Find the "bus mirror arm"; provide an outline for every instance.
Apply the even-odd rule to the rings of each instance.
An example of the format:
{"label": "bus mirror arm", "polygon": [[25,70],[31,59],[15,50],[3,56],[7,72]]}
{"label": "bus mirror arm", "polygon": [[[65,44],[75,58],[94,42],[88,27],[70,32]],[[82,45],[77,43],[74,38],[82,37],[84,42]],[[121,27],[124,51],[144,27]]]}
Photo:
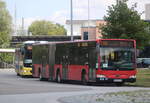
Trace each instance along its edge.
{"label": "bus mirror arm", "polygon": [[88,66],[90,64],[87,62],[84,64]]}
{"label": "bus mirror arm", "polygon": [[70,62],[66,63],[69,65],[70,65]]}

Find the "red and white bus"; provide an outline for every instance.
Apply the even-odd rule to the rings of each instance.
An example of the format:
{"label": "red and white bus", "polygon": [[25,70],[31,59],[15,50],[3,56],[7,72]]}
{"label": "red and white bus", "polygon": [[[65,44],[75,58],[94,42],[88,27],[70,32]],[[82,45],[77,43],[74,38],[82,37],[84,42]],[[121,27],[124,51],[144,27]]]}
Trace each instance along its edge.
{"label": "red and white bus", "polygon": [[135,40],[121,39],[97,39],[99,40],[89,41],[79,41],[57,42],[53,43],[37,44],[33,45],[33,51],[32,55],[33,63],[33,77],[39,77],[41,81],[42,80],[55,80],[58,82],[60,82],[64,80],[73,80],[82,81],[84,85],[85,84],[89,82],[93,82],[104,83],[106,82],[115,83],[119,85],[123,84],[125,82],[135,82],[136,80],[136,44]]}

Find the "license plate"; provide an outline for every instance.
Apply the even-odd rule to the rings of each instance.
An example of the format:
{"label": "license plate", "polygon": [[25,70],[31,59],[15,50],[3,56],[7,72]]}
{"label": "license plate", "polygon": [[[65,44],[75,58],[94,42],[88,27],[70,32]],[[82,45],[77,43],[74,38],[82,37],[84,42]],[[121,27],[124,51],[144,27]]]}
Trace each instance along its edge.
{"label": "license plate", "polygon": [[115,79],[112,81],[117,82],[122,82],[122,79]]}

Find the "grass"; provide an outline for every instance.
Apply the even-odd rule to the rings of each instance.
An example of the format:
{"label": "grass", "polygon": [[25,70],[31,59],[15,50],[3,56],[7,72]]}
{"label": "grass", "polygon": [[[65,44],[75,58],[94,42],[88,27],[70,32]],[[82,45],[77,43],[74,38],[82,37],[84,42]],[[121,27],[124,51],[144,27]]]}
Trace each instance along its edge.
{"label": "grass", "polygon": [[110,93],[106,93],[106,95],[112,96],[113,95],[117,96],[118,95],[122,95],[131,96],[135,97],[133,96],[143,96],[140,94],[146,93],[144,94],[149,93],[150,93],[150,90],[137,90],[135,91],[129,91],[117,92],[113,93],[115,92]]}
{"label": "grass", "polygon": [[150,87],[150,69],[146,69],[140,68],[141,69],[137,69],[137,76],[136,74],[137,78],[137,81],[134,83],[129,83],[129,85],[136,86],[149,87]]}
{"label": "grass", "polygon": [[[101,102],[106,103],[104,102],[109,103],[107,102],[111,103],[111,101],[118,103],[150,103],[149,101],[150,101],[149,97],[150,95],[150,90],[138,90],[136,91],[122,92],[108,93],[104,94],[103,97],[99,97],[95,100],[100,103]],[[104,96],[106,98],[103,98]]]}

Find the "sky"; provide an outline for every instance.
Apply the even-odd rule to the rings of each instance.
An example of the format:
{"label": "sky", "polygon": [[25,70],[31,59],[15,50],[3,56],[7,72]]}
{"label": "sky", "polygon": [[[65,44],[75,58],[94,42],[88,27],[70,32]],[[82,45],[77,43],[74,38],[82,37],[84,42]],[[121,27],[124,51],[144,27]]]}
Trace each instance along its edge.
{"label": "sky", "polygon": [[[26,29],[33,21],[38,20],[49,20],[55,23],[59,23],[63,25],[65,25],[65,21],[68,19],[70,19],[70,0],[2,0],[6,2],[7,8],[13,18],[13,21],[15,21],[15,15],[14,17],[15,11],[15,6],[17,14],[16,12],[17,18],[16,16],[17,25],[21,25],[21,21],[22,17],[24,18],[24,22]],[[108,7],[109,6],[116,3],[116,0],[89,0],[89,5],[90,9],[89,14],[90,19],[103,19],[104,15],[108,14],[107,13]],[[81,19],[79,20],[88,19],[88,0],[72,0],[73,1],[73,19],[76,20]],[[145,9],[145,4],[150,3],[150,0],[129,0],[128,4],[130,8],[134,3],[138,2],[137,3],[137,11],[140,13],[144,11]],[[142,19],[144,19],[144,13],[142,16]]]}

